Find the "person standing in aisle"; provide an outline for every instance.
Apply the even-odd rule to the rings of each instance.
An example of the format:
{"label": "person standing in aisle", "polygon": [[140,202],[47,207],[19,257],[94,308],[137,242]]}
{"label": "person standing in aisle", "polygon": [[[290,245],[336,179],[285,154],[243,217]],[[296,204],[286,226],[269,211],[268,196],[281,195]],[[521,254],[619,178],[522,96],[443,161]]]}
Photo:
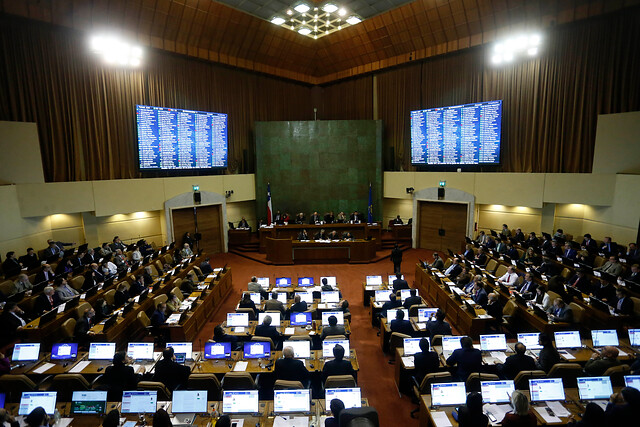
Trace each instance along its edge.
{"label": "person standing in aisle", "polygon": [[403,254],[401,249],[399,249],[397,242],[392,250],[390,258],[394,265],[394,273],[396,274],[400,274],[401,272],[401,266],[402,258]]}

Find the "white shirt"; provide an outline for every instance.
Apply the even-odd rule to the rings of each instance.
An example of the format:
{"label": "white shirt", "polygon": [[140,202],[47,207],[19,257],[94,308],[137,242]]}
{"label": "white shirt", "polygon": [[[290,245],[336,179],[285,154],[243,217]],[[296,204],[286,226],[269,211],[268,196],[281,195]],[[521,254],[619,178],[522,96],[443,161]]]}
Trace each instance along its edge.
{"label": "white shirt", "polygon": [[541,305],[543,306],[543,310],[547,310],[551,307],[551,303],[549,295],[546,292],[545,295],[544,294],[543,299]]}
{"label": "white shirt", "polygon": [[26,324],[26,322],[19,316],[15,313],[13,312],[10,313],[13,314],[16,318],[20,320],[21,324],[22,327],[23,325],[23,328]]}
{"label": "white shirt", "polygon": [[514,286],[518,277],[517,273],[511,273],[507,272],[506,274],[499,278],[499,282],[503,283],[508,286]]}
{"label": "white shirt", "polygon": [[451,272],[455,266],[457,264],[452,263],[447,269],[444,274],[448,276]]}
{"label": "white shirt", "polygon": [[117,269],[116,265],[110,261],[108,262],[107,263],[107,267],[109,271],[109,274],[116,274],[118,270]]}

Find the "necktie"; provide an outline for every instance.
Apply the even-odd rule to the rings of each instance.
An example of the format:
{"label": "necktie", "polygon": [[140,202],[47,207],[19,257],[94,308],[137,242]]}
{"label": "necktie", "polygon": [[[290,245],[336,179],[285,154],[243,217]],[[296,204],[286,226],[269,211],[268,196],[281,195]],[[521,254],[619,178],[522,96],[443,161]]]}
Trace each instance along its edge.
{"label": "necktie", "polygon": [[575,287],[577,287],[578,281],[579,283],[579,278],[576,278],[576,279],[572,286]]}
{"label": "necktie", "polygon": [[510,280],[510,274],[508,274],[507,277],[507,281],[509,284]]}

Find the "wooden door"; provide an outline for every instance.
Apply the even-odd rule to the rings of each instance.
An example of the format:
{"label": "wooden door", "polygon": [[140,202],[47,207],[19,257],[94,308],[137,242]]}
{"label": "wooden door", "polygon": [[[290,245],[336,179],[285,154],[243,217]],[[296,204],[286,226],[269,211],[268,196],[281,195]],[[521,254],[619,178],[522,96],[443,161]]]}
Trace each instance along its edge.
{"label": "wooden door", "polygon": [[419,238],[418,236],[419,247],[434,250],[446,252],[447,248],[456,252],[461,251],[464,246],[466,233],[467,219],[467,205],[458,203],[450,203],[423,201],[419,201],[418,206],[420,222],[419,227]]}
{"label": "wooden door", "polygon": [[213,205],[209,206],[202,206],[172,210],[173,226],[173,234],[177,245],[181,245],[183,236],[186,232],[190,232],[193,238],[196,233],[196,219],[197,221],[197,232],[201,234],[201,239],[198,243],[198,248],[203,250],[209,254],[219,253],[224,251],[221,213],[221,209],[220,205]]}

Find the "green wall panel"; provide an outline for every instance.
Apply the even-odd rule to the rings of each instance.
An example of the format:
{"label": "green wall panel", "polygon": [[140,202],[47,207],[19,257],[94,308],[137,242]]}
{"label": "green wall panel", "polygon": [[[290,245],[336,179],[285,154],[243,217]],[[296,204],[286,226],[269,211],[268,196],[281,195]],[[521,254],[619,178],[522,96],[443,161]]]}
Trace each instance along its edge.
{"label": "green wall panel", "polygon": [[266,219],[266,196],[267,182],[271,184],[273,211],[289,212],[292,217],[298,212],[304,212],[307,218],[314,211],[324,214],[329,211],[350,213],[355,210],[366,213],[368,205],[369,182],[371,182],[373,193],[373,210],[374,220],[382,219],[382,168],[381,161],[382,139],[382,122],[370,120],[345,120],[341,121],[256,122],[256,158],[257,162],[256,183],[257,218]]}

